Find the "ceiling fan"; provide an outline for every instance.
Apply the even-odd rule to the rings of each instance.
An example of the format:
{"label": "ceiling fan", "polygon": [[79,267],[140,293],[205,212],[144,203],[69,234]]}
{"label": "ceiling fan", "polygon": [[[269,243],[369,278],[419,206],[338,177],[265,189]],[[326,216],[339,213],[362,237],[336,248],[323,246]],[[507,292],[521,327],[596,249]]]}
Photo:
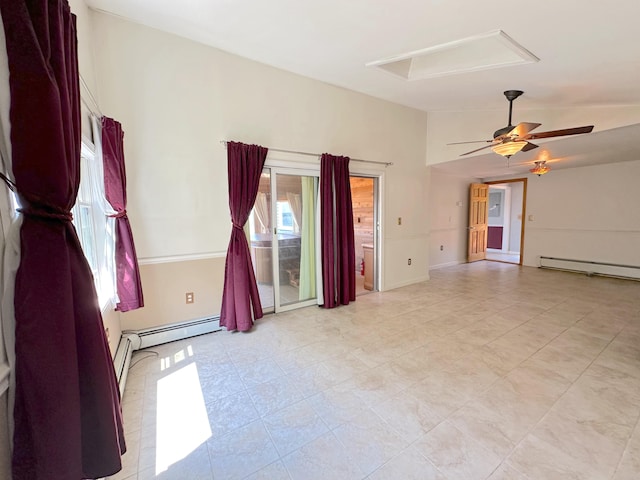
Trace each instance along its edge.
{"label": "ceiling fan", "polygon": [[485,142],[490,144],[459,155],[461,156],[468,155],[490,147],[494,152],[507,158],[520,151],[525,152],[539,147],[528,140],[572,135],[585,133],[589,133],[594,129],[594,125],[565,129],[535,133],[529,133],[542,124],[538,123],[522,122],[514,127],[512,124],[512,109],[513,101],[525,92],[518,90],[508,90],[503,93],[509,102],[509,110],[508,125],[495,131],[491,140],[449,143],[448,145]]}

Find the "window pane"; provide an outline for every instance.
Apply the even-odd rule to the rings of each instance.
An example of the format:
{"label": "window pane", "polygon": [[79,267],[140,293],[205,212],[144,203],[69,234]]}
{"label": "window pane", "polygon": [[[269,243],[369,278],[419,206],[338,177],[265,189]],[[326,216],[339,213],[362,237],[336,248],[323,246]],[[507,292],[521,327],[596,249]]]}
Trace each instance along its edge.
{"label": "window pane", "polygon": [[272,232],[273,226],[271,208],[270,175],[269,169],[265,169],[261,175],[257,197],[250,218],[250,234],[252,259],[261,302],[263,309],[268,310],[273,309],[274,305],[273,273],[272,258]]}
{"label": "window pane", "polygon": [[93,232],[93,228],[91,207],[87,205],[79,205],[78,208],[80,217],[78,222],[80,227],[79,234],[81,244],[92,271],[96,273],[98,269],[97,262],[96,253],[95,236]]}
{"label": "window pane", "polygon": [[315,201],[316,181],[315,177],[284,174],[278,174],[276,184],[278,203],[277,202],[278,228],[277,240],[278,248],[280,306],[290,305],[300,302],[316,298],[315,207]]}

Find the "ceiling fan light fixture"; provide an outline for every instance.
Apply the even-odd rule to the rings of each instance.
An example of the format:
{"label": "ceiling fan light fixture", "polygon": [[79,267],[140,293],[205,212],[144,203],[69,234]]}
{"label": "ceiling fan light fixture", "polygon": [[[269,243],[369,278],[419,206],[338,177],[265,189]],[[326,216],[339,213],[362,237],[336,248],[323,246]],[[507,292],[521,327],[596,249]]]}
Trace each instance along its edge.
{"label": "ceiling fan light fixture", "polygon": [[546,161],[536,161],[534,167],[530,169],[530,172],[539,176],[540,176],[550,171],[550,167],[546,166]]}
{"label": "ceiling fan light fixture", "polygon": [[495,153],[503,156],[508,158],[514,154],[519,152],[529,143],[526,141],[510,141],[508,142],[500,143],[493,146],[492,149]]}

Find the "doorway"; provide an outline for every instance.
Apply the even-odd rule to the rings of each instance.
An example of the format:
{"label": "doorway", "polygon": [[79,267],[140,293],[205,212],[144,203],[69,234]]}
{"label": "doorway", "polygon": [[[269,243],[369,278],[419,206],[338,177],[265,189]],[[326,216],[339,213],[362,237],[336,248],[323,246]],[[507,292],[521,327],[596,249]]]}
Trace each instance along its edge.
{"label": "doorway", "polygon": [[524,222],[526,203],[526,186],[527,178],[490,182],[486,182],[489,186],[487,213],[488,226],[487,239],[486,260],[522,265],[524,240]]}
{"label": "doorway", "polygon": [[[250,240],[250,251],[263,312],[279,312],[317,304],[317,298],[322,295],[321,287],[320,254],[318,193],[319,171],[270,166],[264,168],[260,180],[256,200],[248,221],[247,234]],[[356,296],[379,290],[379,234],[380,230],[379,211],[379,177],[356,174],[350,177],[353,213],[356,281]]]}
{"label": "doorway", "polygon": [[354,232],[356,281],[356,295],[366,294],[378,290],[378,242],[377,233],[379,229],[377,204],[378,194],[378,178],[352,175],[350,181],[352,201]]}

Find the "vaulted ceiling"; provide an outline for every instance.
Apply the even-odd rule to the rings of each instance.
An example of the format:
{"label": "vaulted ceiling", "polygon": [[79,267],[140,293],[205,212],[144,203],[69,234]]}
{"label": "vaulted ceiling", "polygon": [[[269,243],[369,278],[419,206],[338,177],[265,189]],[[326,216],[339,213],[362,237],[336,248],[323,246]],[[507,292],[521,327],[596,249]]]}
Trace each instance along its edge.
{"label": "vaulted ceiling", "polygon": [[[507,104],[501,92],[510,88],[526,91],[514,107],[522,110],[555,109],[578,109],[590,107],[640,107],[640,45],[638,34],[639,0],[617,0],[613,2],[586,2],[582,0],[542,0],[526,5],[495,0],[268,0],[85,0],[92,8],[127,18],[133,21],[195,40],[232,53],[308,77],[429,112],[456,111],[500,111],[506,123]],[[453,61],[443,58],[438,46],[448,46],[472,37],[480,37],[500,30],[539,61],[530,63],[410,80],[367,64],[381,60],[423,50],[438,50],[433,62]],[[623,151],[630,160],[640,160],[640,141],[634,142],[640,132],[639,118],[630,123],[631,137],[593,135],[605,151],[607,142],[629,142]],[[482,173],[473,167],[483,158],[490,161],[498,156],[490,152],[486,154],[451,162],[438,167],[472,175]],[[595,146],[577,140],[582,136],[554,141],[554,145],[565,143],[577,151],[573,157],[588,156]],[[491,46],[489,50],[472,50],[470,57],[491,61]],[[602,162],[601,158],[592,157],[568,166]],[[494,130],[505,125],[491,124],[485,133],[490,136]],[[460,58],[456,57],[450,68],[461,70]],[[535,157],[535,150],[521,155],[521,160]],[[535,118],[516,118],[516,121],[539,121]],[[558,129],[578,125],[552,125]]]}

